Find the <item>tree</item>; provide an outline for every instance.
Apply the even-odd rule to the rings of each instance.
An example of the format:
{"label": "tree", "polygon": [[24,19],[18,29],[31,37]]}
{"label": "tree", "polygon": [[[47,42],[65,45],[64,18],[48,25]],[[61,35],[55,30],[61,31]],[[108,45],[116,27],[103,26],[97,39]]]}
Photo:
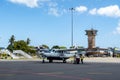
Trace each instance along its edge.
{"label": "tree", "polygon": [[60,49],[66,49],[68,48],[64,46],[60,46]]}
{"label": "tree", "polygon": [[33,55],[37,52],[36,51],[33,46],[27,46],[29,45],[25,42],[27,41],[21,40],[17,41],[15,41],[14,44],[14,50],[22,50],[26,52],[27,53],[31,53],[29,54]]}
{"label": "tree", "polygon": [[13,34],[9,40],[9,44],[10,43],[7,48],[9,50],[13,52],[13,48],[15,50],[22,50],[26,52],[26,53],[30,53],[33,54],[34,53],[35,55],[36,52],[35,47],[31,46],[27,46],[30,44],[30,40],[31,39],[27,38],[27,41],[21,40],[15,41],[15,38]]}
{"label": "tree", "polygon": [[9,44],[7,48],[9,50],[12,52],[13,52],[13,45]]}
{"label": "tree", "polygon": [[13,47],[15,39],[14,35],[13,34],[9,40],[9,44],[10,43],[7,48],[9,50],[12,52],[13,52],[14,47]]}
{"label": "tree", "polygon": [[53,49],[59,49],[61,48],[57,45],[56,45],[51,48]]}
{"label": "tree", "polygon": [[85,47],[82,46],[77,46],[78,49],[83,48]]}
{"label": "tree", "polygon": [[70,46],[70,49],[74,49],[76,47],[74,46]]}
{"label": "tree", "polygon": [[73,49],[78,48],[76,49],[85,48],[83,46],[70,46],[70,49]]}
{"label": "tree", "polygon": [[27,53],[31,54],[33,56],[37,55],[36,54],[36,50],[34,46],[28,46],[28,50]]}
{"label": "tree", "polygon": [[27,39],[27,45],[29,45],[31,40],[28,38]]}
{"label": "tree", "polygon": [[28,47],[27,43],[23,40],[18,40],[20,41],[15,41],[14,44],[14,50],[22,50],[26,52],[28,52]]}
{"label": "tree", "polygon": [[43,44],[42,47],[46,49],[50,49],[49,48],[47,45]]}
{"label": "tree", "polygon": [[15,38],[13,34],[9,40],[10,45],[13,45],[15,40]]}

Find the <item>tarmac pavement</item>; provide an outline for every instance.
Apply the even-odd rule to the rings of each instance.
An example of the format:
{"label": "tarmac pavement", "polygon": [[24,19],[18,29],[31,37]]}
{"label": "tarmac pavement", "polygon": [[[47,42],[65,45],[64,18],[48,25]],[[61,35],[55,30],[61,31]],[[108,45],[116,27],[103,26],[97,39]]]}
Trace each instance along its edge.
{"label": "tarmac pavement", "polygon": [[[84,63],[120,63],[120,58],[107,57],[85,57],[84,59]],[[68,62],[73,62],[73,59],[69,59]]]}
{"label": "tarmac pavement", "polygon": [[[85,57],[84,60],[85,63],[120,63],[120,58],[106,57]],[[0,59],[0,63],[2,61],[42,61],[42,59],[36,58],[34,59]],[[69,63],[73,63],[74,59],[72,58],[71,58],[66,61]],[[56,60],[52,60],[55,62],[61,62],[63,61]],[[47,62],[48,62],[48,60],[44,60]]]}
{"label": "tarmac pavement", "polygon": [[[30,60],[31,59],[21,60],[4,60],[0,61],[0,80],[68,80],[66,79],[73,80],[120,80],[120,75],[119,77],[120,71],[120,66],[119,62],[120,60],[119,58],[108,58],[110,59],[102,58],[85,58],[84,60],[84,64],[73,64],[69,61],[68,63],[64,63],[56,61],[54,63],[50,63],[46,62],[47,63],[40,63],[42,62],[38,59]],[[111,60],[113,59],[115,62],[115,63],[112,61]],[[102,62],[99,62],[99,60],[101,61],[102,59]],[[118,64],[116,64],[116,61],[117,61]]]}
{"label": "tarmac pavement", "polygon": [[91,58],[85,58],[84,61],[90,63],[120,63],[120,58],[107,57],[96,57],[98,58],[93,57]]}
{"label": "tarmac pavement", "polygon": [[120,78],[119,73],[120,75],[119,66],[120,68],[120,64],[116,64],[112,63],[108,64],[97,64],[99,63],[92,64],[86,63],[82,64],[78,64],[62,63],[58,62],[52,63],[43,63],[36,61],[19,61],[13,61],[11,62],[1,62],[0,65],[0,80],[67,80],[65,79],[74,80],[119,80]]}

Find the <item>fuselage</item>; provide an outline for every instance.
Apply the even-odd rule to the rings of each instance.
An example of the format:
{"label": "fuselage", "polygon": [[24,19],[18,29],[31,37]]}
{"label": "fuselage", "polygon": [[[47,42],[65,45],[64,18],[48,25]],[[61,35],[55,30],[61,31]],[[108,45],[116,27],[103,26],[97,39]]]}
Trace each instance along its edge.
{"label": "fuselage", "polygon": [[64,51],[58,50],[44,50],[40,52],[40,56],[41,54],[43,58],[47,58],[49,61],[52,60],[50,61],[55,60],[60,60],[67,61],[65,60],[71,57],[75,55],[72,53],[67,53],[69,52],[62,50]]}

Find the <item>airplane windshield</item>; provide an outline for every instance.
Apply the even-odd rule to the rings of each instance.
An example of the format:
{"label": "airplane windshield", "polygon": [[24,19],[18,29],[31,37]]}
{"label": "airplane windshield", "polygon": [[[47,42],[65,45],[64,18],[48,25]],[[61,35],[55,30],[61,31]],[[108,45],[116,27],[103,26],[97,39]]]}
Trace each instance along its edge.
{"label": "airplane windshield", "polygon": [[49,53],[50,53],[50,50],[42,50],[42,52]]}

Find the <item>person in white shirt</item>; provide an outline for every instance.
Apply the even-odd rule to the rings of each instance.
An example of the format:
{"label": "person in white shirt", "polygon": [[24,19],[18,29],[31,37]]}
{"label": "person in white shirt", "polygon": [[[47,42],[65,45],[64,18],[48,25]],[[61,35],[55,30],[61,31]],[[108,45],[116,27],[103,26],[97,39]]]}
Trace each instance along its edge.
{"label": "person in white shirt", "polygon": [[76,53],[75,54],[74,59],[74,63],[77,64],[79,64],[80,60],[80,55]]}

